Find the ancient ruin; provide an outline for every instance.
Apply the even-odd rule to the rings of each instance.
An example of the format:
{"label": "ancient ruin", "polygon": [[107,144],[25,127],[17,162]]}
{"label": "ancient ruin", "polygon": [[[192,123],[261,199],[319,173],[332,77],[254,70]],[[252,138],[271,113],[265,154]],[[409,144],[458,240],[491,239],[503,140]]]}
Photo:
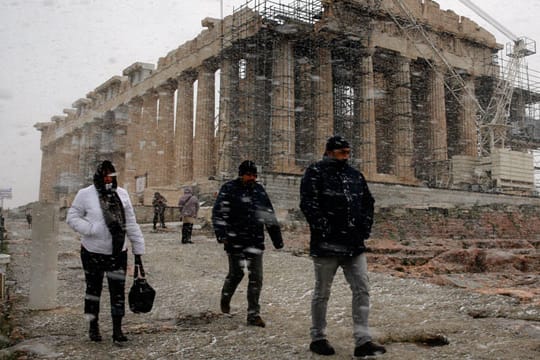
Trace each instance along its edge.
{"label": "ancient ruin", "polygon": [[[69,202],[79,188],[90,183],[97,162],[106,158],[115,162],[119,173],[119,183],[131,193],[134,203],[147,204],[155,190],[176,199],[184,184],[197,185],[201,193],[212,194],[222,181],[235,176],[238,163],[247,157],[256,160],[267,179],[298,179],[306,165],[322,156],[326,139],[336,132],[351,139],[355,164],[371,182],[454,189],[534,194],[534,169],[532,155],[526,151],[540,145],[538,126],[540,94],[501,81],[502,64],[496,57],[503,46],[497,43],[494,36],[471,20],[450,10],[442,11],[434,0],[299,0],[286,4],[276,0],[247,0],[244,6],[222,19],[205,18],[202,23],[206,30],[159,59],[158,65],[136,62],[73,103],[73,109],[64,109],[64,115],[34,125],[41,133],[42,158],[40,200]],[[528,55],[535,52],[535,45],[522,38],[511,55]],[[498,97],[497,86],[502,83],[513,97]],[[490,103],[503,108],[491,113]]]}

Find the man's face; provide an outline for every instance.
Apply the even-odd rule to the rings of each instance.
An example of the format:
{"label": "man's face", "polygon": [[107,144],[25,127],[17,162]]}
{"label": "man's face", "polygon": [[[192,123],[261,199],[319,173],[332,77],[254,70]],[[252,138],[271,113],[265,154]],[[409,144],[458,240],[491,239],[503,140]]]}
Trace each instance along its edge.
{"label": "man's face", "polygon": [[255,182],[257,178],[257,174],[250,173],[246,173],[246,174],[241,175],[242,182],[245,184],[250,184],[255,183]]}
{"label": "man's face", "polygon": [[332,150],[327,152],[327,156],[328,156],[337,160],[347,160],[350,158],[351,150],[350,148],[340,148],[342,149],[338,149]]}
{"label": "man's face", "polygon": [[111,184],[113,183],[113,179],[116,175],[116,173],[113,173],[109,171],[105,173],[104,178],[104,183],[107,184]]}

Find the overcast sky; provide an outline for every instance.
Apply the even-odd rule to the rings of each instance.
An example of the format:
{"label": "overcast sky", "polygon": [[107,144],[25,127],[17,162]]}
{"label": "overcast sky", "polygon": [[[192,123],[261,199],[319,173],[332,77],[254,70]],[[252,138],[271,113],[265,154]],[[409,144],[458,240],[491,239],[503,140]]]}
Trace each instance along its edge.
{"label": "overcast sky", "polygon": [[[38,200],[41,154],[39,145],[41,133],[32,126],[38,122],[48,122],[53,115],[63,115],[62,111],[113,76],[121,74],[123,69],[137,61],[156,64],[159,58],[196,36],[202,29],[201,20],[206,17],[220,17],[222,8],[219,0],[0,0],[0,189],[12,187],[13,199],[4,200],[4,207],[11,208]],[[540,28],[537,24],[540,8],[540,0],[472,0],[517,36],[526,36],[540,42]],[[471,18],[496,35],[498,43],[506,43],[508,39],[456,0],[439,0],[442,9],[451,8],[457,13]],[[234,7],[244,4],[247,0],[223,0],[223,16],[230,15]],[[529,58],[530,68],[540,70],[540,54]],[[281,0],[286,3],[293,1]]]}

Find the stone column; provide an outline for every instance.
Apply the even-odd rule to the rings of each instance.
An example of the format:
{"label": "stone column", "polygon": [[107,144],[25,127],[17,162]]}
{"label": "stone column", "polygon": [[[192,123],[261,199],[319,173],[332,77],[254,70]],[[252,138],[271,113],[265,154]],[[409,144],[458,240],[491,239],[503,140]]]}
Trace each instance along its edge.
{"label": "stone column", "polygon": [[414,180],[414,171],[412,166],[413,146],[413,132],[410,75],[410,59],[398,55],[395,59],[396,65],[394,80],[395,87],[392,94],[392,99],[394,131],[393,139],[394,167],[394,173],[397,178],[407,180]]}
{"label": "stone column", "polygon": [[357,107],[355,113],[358,123],[358,131],[355,137],[358,136],[358,141],[354,142],[353,154],[361,172],[369,179],[377,173],[376,129],[375,116],[374,81],[372,53],[370,52],[367,56],[363,56],[359,61],[359,65],[357,75],[357,80],[355,90]]}
{"label": "stone column", "polygon": [[460,155],[463,155],[475,157],[478,155],[478,137],[476,120],[477,106],[475,100],[475,80],[473,76],[466,76],[464,80],[465,82],[465,87],[460,96],[461,104],[460,111],[458,115],[458,137],[459,151]]}
{"label": "stone column", "polygon": [[238,148],[240,160],[250,159],[257,162],[256,156],[257,150],[260,146],[260,142],[255,137],[255,90],[255,55],[252,58],[245,60],[243,71],[243,77],[237,79],[238,83],[238,90],[239,98],[237,98],[239,110],[238,126],[239,144],[242,145]]}
{"label": "stone column", "polygon": [[190,74],[184,74],[177,78],[178,87],[177,96],[177,110],[175,136],[175,165],[176,163],[175,180],[177,185],[193,180],[193,104],[194,91],[193,87],[194,79]]}
{"label": "stone column", "polygon": [[31,266],[30,293],[29,294],[29,308],[35,310],[51,309],[56,307],[57,277],[57,272],[58,224],[59,220],[58,211],[58,205],[51,203],[41,203],[33,204],[32,239]]}
{"label": "stone column", "polygon": [[203,65],[199,69],[197,80],[198,80],[197,94],[195,136],[193,148],[194,153],[193,174],[193,178],[206,178],[215,175],[214,131],[215,129],[214,123],[215,101],[215,77],[214,70],[207,65]]}
{"label": "stone column", "polygon": [[297,123],[296,138],[297,163],[303,167],[307,166],[311,162],[320,157],[319,151],[315,151],[313,142],[314,134],[314,124],[313,91],[313,60],[305,58],[298,64],[298,85],[296,89],[296,96],[295,103]]}
{"label": "stone column", "polygon": [[158,127],[159,141],[157,155],[158,173],[156,185],[161,186],[169,185],[175,182],[173,178],[174,174],[174,94],[176,90],[176,83],[171,82],[162,86],[158,90],[159,103],[158,122]]}
{"label": "stone column", "polygon": [[445,99],[444,74],[441,68],[437,66],[429,72],[427,102],[429,121],[429,130],[428,149],[430,160],[435,162],[447,160],[448,158],[447,133],[446,110]]}
{"label": "stone column", "polygon": [[157,94],[153,89],[143,95],[143,106],[141,126],[142,132],[142,142],[141,147],[142,153],[140,164],[143,166],[142,173],[148,173],[147,186],[153,186],[157,185],[157,175],[158,171],[157,156]]}
{"label": "stone column", "polygon": [[272,111],[271,126],[270,161],[273,172],[290,172],[295,170],[295,134],[294,89],[294,51],[292,42],[285,39],[274,44],[274,58],[273,63],[271,113]]}
{"label": "stone column", "polygon": [[313,85],[315,118],[313,131],[314,153],[314,159],[320,159],[324,152],[327,139],[333,135],[334,131],[334,117],[333,94],[332,57],[331,49],[328,47],[322,47],[317,50],[317,63],[314,69],[314,81]]}
{"label": "stone column", "polygon": [[233,71],[235,68],[232,64],[230,57],[225,57],[221,60],[220,83],[220,101],[218,138],[218,160],[217,177],[229,178],[233,177],[235,164],[233,160],[233,136],[231,123],[232,105],[232,100],[233,92],[232,90],[233,76],[238,76],[238,72]]}
{"label": "stone column", "polygon": [[53,189],[54,181],[54,170],[53,172],[54,162],[55,147],[54,143],[50,143],[46,145],[42,145],[41,173],[40,179],[39,202],[50,202],[54,201],[54,193]]}
{"label": "stone column", "polygon": [[[142,131],[141,127],[142,115],[142,108],[143,102],[141,97],[136,97],[129,100],[128,105],[128,117],[126,139],[125,170],[126,174],[124,178],[124,187],[130,194],[134,194],[136,190],[135,183],[135,177],[141,175],[141,170],[142,168],[140,163],[141,157],[140,144],[142,140]],[[136,198],[132,197],[132,202],[137,203]]]}

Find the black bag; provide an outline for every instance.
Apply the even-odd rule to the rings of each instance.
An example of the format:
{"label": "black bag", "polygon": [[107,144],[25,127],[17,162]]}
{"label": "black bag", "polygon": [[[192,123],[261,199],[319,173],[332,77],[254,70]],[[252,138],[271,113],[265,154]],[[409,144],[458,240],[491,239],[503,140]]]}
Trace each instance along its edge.
{"label": "black bag", "polygon": [[[155,297],[156,293],[154,289],[149,285],[145,277],[145,273],[141,263],[134,266],[134,279],[133,284],[129,292],[128,298],[130,310],[134,313],[147,313],[151,311]],[[141,277],[139,277],[139,266],[140,270]]]}

